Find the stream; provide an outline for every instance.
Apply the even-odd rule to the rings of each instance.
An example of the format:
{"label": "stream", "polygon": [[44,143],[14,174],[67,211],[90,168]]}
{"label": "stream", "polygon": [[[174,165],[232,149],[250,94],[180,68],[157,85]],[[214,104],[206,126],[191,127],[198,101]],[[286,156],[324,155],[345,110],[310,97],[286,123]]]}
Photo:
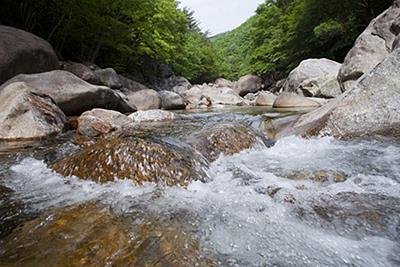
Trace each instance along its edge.
{"label": "stream", "polygon": [[[232,156],[220,156],[216,161],[203,166],[208,178],[206,182],[192,181],[187,188],[175,187],[162,187],[149,183],[139,187],[126,179],[102,185],[72,177],[65,178],[53,172],[48,165],[80,149],[72,142],[73,132],[60,137],[41,142],[3,143],[0,147],[0,266],[364,266],[400,266],[400,145],[399,141],[384,139],[343,141],[328,137],[316,137],[308,139],[292,136],[278,140],[274,145],[261,138],[255,147]],[[138,129],[137,136],[147,136],[182,146],[190,135],[210,126],[225,123],[240,123],[262,134],[265,121],[296,114],[300,111],[278,110],[263,108],[234,108],[200,112],[185,113],[186,120],[154,128],[150,126]]]}

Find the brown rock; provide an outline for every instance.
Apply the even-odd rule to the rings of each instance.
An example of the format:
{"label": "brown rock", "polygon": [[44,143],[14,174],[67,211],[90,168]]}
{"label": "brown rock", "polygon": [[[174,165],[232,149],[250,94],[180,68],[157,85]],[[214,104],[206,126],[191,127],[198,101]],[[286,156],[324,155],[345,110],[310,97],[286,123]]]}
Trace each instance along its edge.
{"label": "brown rock", "polygon": [[162,267],[167,266],[216,266],[215,262],[208,257],[202,255],[198,239],[190,233],[194,230],[189,224],[149,217],[140,218],[134,215],[130,218],[114,215],[109,208],[93,204],[85,204],[78,206],[59,209],[22,225],[4,240],[1,241],[0,258],[2,265],[11,267],[16,266],[146,266]]}
{"label": "brown rock", "polygon": [[94,109],[84,113],[79,117],[78,122],[78,133],[87,137],[91,138],[106,135],[116,131],[120,131],[124,128],[130,127],[133,123],[131,119],[127,116],[116,111],[107,110],[101,109]]}
{"label": "brown rock", "polygon": [[211,162],[216,160],[221,154],[226,155],[233,155],[247,149],[251,148],[256,144],[257,140],[256,135],[246,128],[242,126],[238,125],[222,125],[213,129],[206,130],[196,135],[189,141],[195,149],[201,153],[207,160]]}
{"label": "brown rock", "polygon": [[140,185],[147,182],[162,184],[169,186],[185,186],[192,180],[205,178],[200,169],[200,163],[196,161],[196,157],[181,149],[164,144],[142,139],[116,139],[104,139],[58,162],[52,166],[54,170],[64,176],[75,176],[82,179],[95,181],[101,183],[112,182],[118,179],[129,179]]}

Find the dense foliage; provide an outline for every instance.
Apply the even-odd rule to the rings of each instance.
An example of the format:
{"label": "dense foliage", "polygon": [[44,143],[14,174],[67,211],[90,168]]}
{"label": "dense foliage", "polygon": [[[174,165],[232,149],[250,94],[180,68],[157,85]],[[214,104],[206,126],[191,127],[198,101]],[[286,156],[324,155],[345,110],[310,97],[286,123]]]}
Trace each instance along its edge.
{"label": "dense foliage", "polygon": [[221,60],[205,34],[201,32],[196,22],[193,18],[193,13],[187,10],[181,10],[175,0],[2,0],[0,11],[0,24],[9,25],[32,32],[48,40],[63,59],[94,62],[102,66],[113,66],[117,71],[130,73],[139,72],[146,75],[151,75],[151,66],[161,63],[170,65],[177,73],[195,81],[206,81],[211,80],[223,74]]}
{"label": "dense foliage", "polygon": [[285,74],[298,64],[303,59],[315,57],[326,57],[338,61],[342,61],[357,37],[369,23],[372,19],[392,4],[394,0],[270,0],[266,0],[257,10],[256,15],[247,22],[232,32],[218,36],[212,40],[221,49],[232,65],[232,72],[236,79],[239,74],[250,72],[260,74],[279,72]]}

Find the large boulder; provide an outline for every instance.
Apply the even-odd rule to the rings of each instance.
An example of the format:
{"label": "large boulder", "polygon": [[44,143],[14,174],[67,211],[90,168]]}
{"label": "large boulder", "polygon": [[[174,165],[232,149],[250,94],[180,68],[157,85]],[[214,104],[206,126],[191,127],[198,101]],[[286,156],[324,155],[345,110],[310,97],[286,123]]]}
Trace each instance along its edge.
{"label": "large boulder", "polygon": [[379,135],[391,137],[400,137],[400,114],[399,110],[400,96],[400,78],[398,74],[400,67],[400,49],[396,49],[380,64],[376,68],[359,80],[358,84],[334,101],[329,103],[323,107],[296,119],[280,131],[280,136],[291,134],[311,135],[316,134],[330,135],[340,138],[348,138]]}
{"label": "large boulder", "polygon": [[0,25],[0,85],[9,79],[19,74],[27,74],[44,72],[58,69],[59,65],[58,59],[53,49],[49,43],[42,39],[34,35],[27,32],[10,27]]}
{"label": "large boulder", "polygon": [[10,80],[0,87],[0,92],[8,84],[16,82],[24,82],[37,89],[42,93],[48,94],[52,98],[65,114],[69,116],[80,115],[84,112],[96,108],[101,108],[119,111],[123,113],[131,113],[136,110],[134,106],[130,106],[118,93],[106,87],[92,85],[80,79],[76,76],[66,71],[58,70],[44,73],[27,75],[19,75]]}
{"label": "large boulder", "polygon": [[0,139],[5,140],[27,139],[40,138],[60,133],[63,129],[66,122],[66,118],[62,111],[58,108],[52,99],[48,96],[39,92],[34,88],[24,83],[17,83],[8,84],[0,93]]}
{"label": "large boulder", "polygon": [[160,91],[159,94],[161,101],[161,108],[165,110],[170,110],[183,109],[185,108],[185,104],[182,98],[179,94],[169,91]]}
{"label": "large boulder", "polygon": [[257,106],[273,106],[274,103],[277,98],[277,96],[269,92],[265,91],[261,91],[258,95],[255,100]]}
{"label": "large boulder", "polygon": [[364,74],[368,73],[387,57],[392,50],[393,44],[397,35],[400,33],[399,28],[396,27],[400,14],[400,1],[396,0],[392,6],[372,21],[363,33],[359,36],[354,45],[346,57],[342,66],[339,72],[338,78],[343,92],[350,89],[355,85],[357,80]]}
{"label": "large boulder", "polygon": [[147,90],[141,90],[136,92],[128,93],[127,94],[128,103],[132,106],[134,106],[139,110],[143,111],[147,110],[158,109],[161,107],[161,100],[159,95],[156,90],[149,89],[145,89]]}
{"label": "large boulder", "polygon": [[275,108],[285,108],[304,107],[317,107],[321,105],[320,103],[312,99],[304,97],[294,93],[282,93],[281,95],[277,97],[273,104],[274,109]]}
{"label": "large boulder", "polygon": [[245,76],[240,78],[238,82],[236,83],[235,90],[240,96],[244,96],[248,94],[249,93],[255,93],[263,89],[262,83],[262,79],[260,77],[253,75],[247,75]]}
{"label": "large boulder", "polygon": [[193,87],[189,90],[183,94],[184,102],[188,104],[188,108],[198,108],[203,106],[205,100],[207,100],[211,106],[226,105],[238,105],[242,104],[243,100],[233,89],[225,87],[218,88],[214,87],[211,87],[207,85],[198,85]]}
{"label": "large boulder", "polygon": [[116,111],[107,110],[101,109],[93,109],[93,110],[85,112],[78,118],[78,133],[82,135],[90,138],[107,135],[113,132],[119,131],[132,125],[132,120],[127,116]]}
{"label": "large boulder", "polygon": [[219,78],[214,82],[214,86],[217,87],[223,87],[234,88],[235,84],[235,83],[229,80],[223,78]]}
{"label": "large boulder", "polygon": [[195,179],[201,179],[205,177],[201,171],[201,166],[194,156],[183,149],[162,143],[149,140],[139,139],[124,139],[116,138],[114,139],[104,139],[56,163],[52,167],[56,172],[64,176],[75,176],[82,179],[95,181],[101,183],[112,182],[118,179],[128,179],[139,185],[149,182],[171,186],[187,186],[189,182]]}
{"label": "large boulder", "polygon": [[127,78],[121,75],[119,75],[119,82],[120,82],[122,86],[119,90],[120,90],[125,93],[135,92],[149,89],[144,85],[140,83],[133,80]]}
{"label": "large boulder", "polygon": [[167,88],[172,91],[180,95],[187,91],[188,90],[192,87],[191,83],[185,78],[180,76],[171,76],[167,81],[168,86]]}
{"label": "large boulder", "polygon": [[135,122],[139,123],[142,122],[162,122],[175,120],[178,117],[175,113],[167,111],[159,110],[148,110],[146,111],[138,111],[130,115],[129,118]]}
{"label": "large boulder", "polygon": [[95,76],[95,80],[94,84],[103,85],[108,87],[112,89],[120,89],[122,86],[119,75],[118,75],[114,69],[110,68],[105,68],[107,69],[101,69],[94,71]]}
{"label": "large boulder", "polygon": [[67,62],[63,62],[61,65],[61,69],[72,73],[81,79],[90,83],[92,83],[96,80],[96,76],[93,70],[91,69],[87,66],[81,63],[78,63],[69,61]]}
{"label": "large boulder", "polygon": [[333,98],[338,96],[342,93],[337,78],[341,64],[328,59],[323,58],[321,59],[309,59],[302,61],[298,67],[297,67],[290,73],[285,85],[284,91],[289,92],[303,92],[307,96],[319,96]]}

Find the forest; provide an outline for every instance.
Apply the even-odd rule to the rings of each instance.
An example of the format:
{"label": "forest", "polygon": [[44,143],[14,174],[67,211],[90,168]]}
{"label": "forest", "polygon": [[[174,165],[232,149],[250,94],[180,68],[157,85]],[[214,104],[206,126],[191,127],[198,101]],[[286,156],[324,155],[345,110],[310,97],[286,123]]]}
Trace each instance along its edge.
{"label": "forest", "polygon": [[303,59],[313,57],[325,57],[341,62],[356,38],[374,17],[392,4],[392,0],[267,0],[257,8],[256,14],[238,28],[230,32],[211,37],[205,32],[201,30],[192,11],[179,5],[179,1],[171,0],[9,0],[2,0],[0,12],[0,24],[12,26],[31,32],[49,41],[61,59],[95,63],[103,67],[112,67],[119,72],[145,80],[158,73],[157,66],[161,63],[169,65],[176,74],[184,76],[194,83],[209,82],[220,76],[235,80],[242,75],[250,73],[261,75],[284,75]]}

